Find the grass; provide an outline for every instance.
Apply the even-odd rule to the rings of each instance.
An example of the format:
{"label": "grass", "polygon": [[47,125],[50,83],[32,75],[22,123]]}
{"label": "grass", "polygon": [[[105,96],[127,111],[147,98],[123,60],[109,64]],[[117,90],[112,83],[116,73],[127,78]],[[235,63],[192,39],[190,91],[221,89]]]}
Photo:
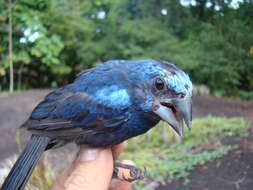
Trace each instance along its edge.
{"label": "grass", "polygon": [[[166,183],[178,178],[184,178],[186,183],[190,181],[187,178],[189,172],[197,166],[213,159],[221,157],[229,151],[236,148],[237,146],[225,145],[219,140],[226,136],[247,136],[247,126],[246,121],[242,118],[233,118],[229,119],[225,118],[207,117],[208,118],[196,119],[193,122],[193,127],[192,131],[185,131],[183,141],[180,141],[168,125],[162,122],[146,134],[129,140],[123,153],[120,158],[134,161],[136,165],[143,168],[146,167],[148,172],[148,177],[146,180],[137,182],[135,188],[144,190],[147,189],[149,183],[156,181],[157,182]],[[51,155],[47,153],[38,165],[26,189],[27,190],[35,189],[48,190],[52,184],[59,169],[63,165],[67,165],[67,162],[53,166],[52,162],[53,150]],[[6,175],[11,167],[9,163],[1,165],[9,168],[0,168],[0,184],[3,179],[1,175],[2,170]],[[63,150],[62,155],[65,159],[69,157],[69,151],[64,152]],[[19,135],[16,138],[17,142],[20,142]]]}
{"label": "grass", "polygon": [[203,164],[208,161],[221,157],[229,151],[238,147],[237,146],[223,145],[220,140],[222,137],[229,136],[243,136],[247,135],[247,126],[245,120],[241,118],[233,118],[229,119],[223,118],[207,117],[209,118],[197,119],[193,120],[193,127],[192,131],[185,131],[184,137],[182,143],[168,143],[164,137],[166,132],[168,138],[173,136],[172,130],[163,130],[169,126],[162,122],[149,132],[153,135],[145,135],[129,140],[124,153],[122,154],[121,159],[128,159],[132,160],[140,167],[146,167],[148,171],[148,179],[145,181],[138,182],[136,186],[137,189],[145,189],[145,186],[150,182],[155,181],[163,183],[169,182],[177,178],[185,178],[186,183],[188,181],[187,177],[190,171],[199,165]]}

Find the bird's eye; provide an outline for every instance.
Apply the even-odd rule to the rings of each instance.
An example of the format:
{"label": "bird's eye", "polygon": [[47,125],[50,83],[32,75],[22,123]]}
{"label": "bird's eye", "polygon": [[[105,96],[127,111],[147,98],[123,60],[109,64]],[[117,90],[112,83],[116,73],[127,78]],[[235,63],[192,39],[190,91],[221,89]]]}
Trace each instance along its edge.
{"label": "bird's eye", "polygon": [[155,83],[155,87],[159,90],[163,90],[165,86],[165,84],[164,80],[160,78],[156,78]]}

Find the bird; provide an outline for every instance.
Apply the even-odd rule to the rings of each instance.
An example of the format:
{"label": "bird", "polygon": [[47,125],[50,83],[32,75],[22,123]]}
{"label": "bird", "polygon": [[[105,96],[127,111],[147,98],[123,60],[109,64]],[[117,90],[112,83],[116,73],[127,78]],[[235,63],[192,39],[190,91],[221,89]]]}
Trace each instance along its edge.
{"label": "bird", "polygon": [[78,145],[85,144],[91,147],[111,147],[120,143],[130,138],[143,134],[152,128],[162,120],[169,124],[181,137],[186,126],[191,130],[192,122],[192,84],[189,75],[171,63],[166,61],[158,61],[149,59],[132,61],[126,60],[114,60],[108,61],[90,69],[86,70],[79,74],[73,82],[63,87],[57,89],[49,93],[35,108],[28,119],[21,127],[26,129],[31,133],[31,137],[25,148],[14,165],[2,186],[0,190],[22,190],[27,182],[43,152],[49,149],[59,147],[74,141]]}

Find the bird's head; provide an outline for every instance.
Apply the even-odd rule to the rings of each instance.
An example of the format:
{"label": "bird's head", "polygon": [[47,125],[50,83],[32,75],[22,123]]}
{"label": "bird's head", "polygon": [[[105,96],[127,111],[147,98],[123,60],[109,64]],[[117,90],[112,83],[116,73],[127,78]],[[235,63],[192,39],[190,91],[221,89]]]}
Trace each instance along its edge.
{"label": "bird's head", "polygon": [[144,71],[139,74],[139,80],[143,85],[139,85],[139,90],[143,93],[136,93],[140,95],[145,95],[146,98],[143,104],[141,104],[142,108],[147,110],[169,124],[181,137],[183,133],[184,122],[188,128],[191,129],[192,121],[192,83],[189,77],[186,73],[179,69],[174,65],[170,63],[166,62],[159,62],[151,60],[147,60],[145,65],[144,62],[145,67],[143,67]]}

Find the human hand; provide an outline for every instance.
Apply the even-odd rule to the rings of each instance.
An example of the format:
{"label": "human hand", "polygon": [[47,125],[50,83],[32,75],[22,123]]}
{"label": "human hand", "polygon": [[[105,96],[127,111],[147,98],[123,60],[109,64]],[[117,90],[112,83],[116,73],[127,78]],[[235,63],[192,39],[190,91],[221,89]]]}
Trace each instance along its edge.
{"label": "human hand", "polygon": [[[120,153],[123,149],[123,145],[122,144],[109,148],[105,149],[99,148],[92,148],[82,145],[78,154],[75,160],[71,164],[70,168],[65,171],[60,175],[57,178],[51,190],[83,190],[81,189],[90,190],[129,190],[131,187],[131,183],[124,181],[116,179],[112,179],[113,167],[113,161],[118,157]],[[118,174],[121,179],[123,175],[126,177],[130,176],[129,170],[120,168]],[[124,164],[135,165],[130,161],[123,161]]]}

